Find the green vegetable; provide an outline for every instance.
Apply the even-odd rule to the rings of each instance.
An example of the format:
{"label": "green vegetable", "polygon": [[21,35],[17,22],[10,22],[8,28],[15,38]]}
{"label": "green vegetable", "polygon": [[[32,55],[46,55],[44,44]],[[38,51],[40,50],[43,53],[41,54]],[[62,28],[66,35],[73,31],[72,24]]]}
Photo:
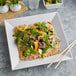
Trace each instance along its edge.
{"label": "green vegetable", "polygon": [[44,37],[40,38],[44,41],[46,41],[46,38]]}
{"label": "green vegetable", "polygon": [[41,23],[43,29],[45,30],[43,31],[47,33],[48,31],[47,27],[45,25],[47,24],[44,22]]}
{"label": "green vegetable", "polygon": [[32,48],[30,48],[31,52],[34,53],[38,53],[37,50],[36,50]]}
{"label": "green vegetable", "polygon": [[37,24],[37,28],[41,29],[44,28],[48,28],[44,25],[47,23],[43,22],[41,23],[37,23],[36,26]]}
{"label": "green vegetable", "polygon": [[51,33],[51,35],[55,33],[52,31],[48,31],[49,36]]}
{"label": "green vegetable", "polygon": [[51,33],[51,31],[48,31],[49,36]]}
{"label": "green vegetable", "polygon": [[56,2],[56,4],[59,3],[59,0],[56,0],[55,4]]}
{"label": "green vegetable", "polygon": [[44,42],[49,43],[51,41],[48,41],[48,36],[47,35],[43,35],[45,36],[41,38]]}
{"label": "green vegetable", "polygon": [[26,35],[24,35],[23,40],[25,42],[22,42],[26,45],[28,43],[30,44],[28,45],[33,45],[33,40],[29,39],[33,37],[32,33],[29,37],[26,33]]}
{"label": "green vegetable", "polygon": [[26,48],[28,48],[32,53],[36,53],[38,52],[29,46],[26,46]]}
{"label": "green vegetable", "polygon": [[33,45],[31,45],[32,50],[33,49]]}
{"label": "green vegetable", "polygon": [[49,36],[50,34],[53,35],[54,33],[54,29],[50,30],[52,31],[48,31]]}
{"label": "green vegetable", "polygon": [[60,3],[60,1],[58,0],[45,0],[45,2],[50,2],[48,3],[55,4]]}
{"label": "green vegetable", "polygon": [[25,30],[24,32],[19,31],[13,34],[14,37],[19,37],[23,36],[23,35],[28,33],[29,32]]}
{"label": "green vegetable", "polygon": [[22,40],[23,41],[19,36],[16,40],[17,45],[18,44],[21,44]]}
{"label": "green vegetable", "polygon": [[34,29],[38,28],[38,26],[34,26],[36,27],[29,28],[33,30]]}
{"label": "green vegetable", "polygon": [[32,53],[37,53],[37,51],[29,47],[26,48],[29,49],[24,52],[24,56],[30,55]]}
{"label": "green vegetable", "polygon": [[33,36],[33,34],[32,34],[28,37],[32,38]]}
{"label": "green vegetable", "polygon": [[33,34],[31,35],[42,35],[42,34],[36,31],[32,30],[29,31]]}
{"label": "green vegetable", "polygon": [[52,47],[56,45],[55,39],[54,37],[51,45],[52,45]]}
{"label": "green vegetable", "polygon": [[19,37],[23,35],[23,32],[19,31],[13,34],[14,37]]}
{"label": "green vegetable", "polygon": [[33,45],[33,40],[29,40],[29,44],[32,45]]}
{"label": "green vegetable", "polygon": [[30,55],[31,53],[31,52],[28,48],[28,50],[24,52],[24,56]]}
{"label": "green vegetable", "polygon": [[17,4],[20,3],[18,2],[22,0],[11,0],[10,0],[11,4]]}
{"label": "green vegetable", "polygon": [[32,52],[30,53],[36,53],[38,52],[34,49],[32,48],[34,47],[27,46],[23,46],[20,48],[24,51],[27,51],[25,50],[26,48]]}
{"label": "green vegetable", "polygon": [[27,32],[25,28],[24,34],[27,34],[28,32],[28,30]]}
{"label": "green vegetable", "polygon": [[48,30],[46,26],[42,27],[44,28],[44,32],[46,32],[47,34]]}
{"label": "green vegetable", "polygon": [[23,40],[26,41],[24,42],[29,41],[30,37],[26,35],[23,37]]}
{"label": "green vegetable", "polygon": [[45,0],[46,2],[50,2],[50,0]]}
{"label": "green vegetable", "polygon": [[47,45],[43,50],[42,53],[46,53],[47,50],[51,47],[53,47],[51,45]]}
{"label": "green vegetable", "polygon": [[25,46],[29,41],[30,39],[30,37],[26,35],[23,37],[23,42]]}
{"label": "green vegetable", "polygon": [[21,48],[25,53],[26,47],[25,46],[21,46]]}
{"label": "green vegetable", "polygon": [[41,23],[37,23],[36,26],[37,24],[36,28],[40,29],[44,29],[44,32],[48,32],[48,30],[46,26],[44,25],[47,23],[43,22]]}
{"label": "green vegetable", "polygon": [[42,23],[37,23],[37,25],[39,29],[43,28],[41,24]]}
{"label": "green vegetable", "polygon": [[6,4],[6,0],[0,0],[0,6],[4,6]]}
{"label": "green vegetable", "polygon": [[[48,45],[44,48],[42,53],[46,53],[47,50],[51,47],[52,47],[56,45],[55,40],[55,39],[54,37],[51,45]],[[48,44],[50,41],[47,41]]]}

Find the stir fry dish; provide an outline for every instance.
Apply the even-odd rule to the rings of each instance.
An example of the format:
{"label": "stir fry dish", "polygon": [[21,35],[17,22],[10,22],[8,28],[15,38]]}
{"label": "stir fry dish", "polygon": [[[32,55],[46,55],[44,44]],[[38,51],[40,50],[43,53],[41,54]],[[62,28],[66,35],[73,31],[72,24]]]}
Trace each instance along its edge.
{"label": "stir fry dish", "polygon": [[60,53],[60,40],[56,34],[55,35],[55,31],[54,28],[50,22],[38,22],[33,24],[27,25],[26,24],[18,26],[13,29],[14,33],[13,36],[15,40],[15,42],[18,48],[20,60],[32,60],[40,58],[42,58],[58,54]]}

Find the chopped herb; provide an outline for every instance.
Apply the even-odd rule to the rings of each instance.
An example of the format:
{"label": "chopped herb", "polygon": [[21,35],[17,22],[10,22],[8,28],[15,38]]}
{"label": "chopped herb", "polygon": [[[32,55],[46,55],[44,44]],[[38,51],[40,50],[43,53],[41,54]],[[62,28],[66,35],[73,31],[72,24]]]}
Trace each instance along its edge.
{"label": "chopped herb", "polygon": [[48,45],[44,48],[42,53],[46,53],[47,50],[51,47],[53,46],[50,45]]}
{"label": "chopped herb", "polygon": [[54,29],[50,30],[52,31],[48,31],[49,36],[50,34],[53,35],[54,33]]}
{"label": "chopped herb", "polygon": [[31,54],[31,51],[29,49],[24,52],[24,56],[27,56]]}
{"label": "chopped herb", "polygon": [[25,30],[24,32],[19,31],[12,35],[15,37],[21,37],[23,35],[29,33]]}
{"label": "chopped herb", "polygon": [[12,35],[15,37],[19,37],[24,34],[20,31],[19,31],[14,34]]}
{"label": "chopped herb", "polygon": [[42,35],[42,34],[36,31],[32,30],[29,31],[33,34],[31,35]]}
{"label": "chopped herb", "polygon": [[49,41],[48,40],[48,36],[47,35],[43,35],[45,36],[41,38],[44,42],[49,43],[51,42]]}
{"label": "chopped herb", "polygon": [[21,49],[25,52],[26,49],[25,46],[21,46]]}
{"label": "chopped herb", "polygon": [[5,5],[7,0],[0,0],[0,6],[4,6]]}
{"label": "chopped herb", "polygon": [[16,40],[17,45],[18,44],[21,44],[22,40],[23,41],[19,36]]}
{"label": "chopped herb", "polygon": [[27,34],[29,32],[25,30],[24,33],[25,34]]}
{"label": "chopped herb", "polygon": [[33,40],[29,40],[29,44],[32,45],[33,45]]}
{"label": "chopped herb", "polygon": [[45,24],[47,23],[43,22],[42,23],[38,23],[35,25],[37,25],[39,29],[45,28],[46,27]]}
{"label": "chopped herb", "polygon": [[21,46],[22,50],[27,51],[25,49],[27,48],[28,49],[33,53],[37,53],[37,51],[31,47],[29,46],[22,46],[22,48]]}
{"label": "chopped herb", "polygon": [[45,27],[44,25],[44,30],[47,34],[48,30],[46,26]]}

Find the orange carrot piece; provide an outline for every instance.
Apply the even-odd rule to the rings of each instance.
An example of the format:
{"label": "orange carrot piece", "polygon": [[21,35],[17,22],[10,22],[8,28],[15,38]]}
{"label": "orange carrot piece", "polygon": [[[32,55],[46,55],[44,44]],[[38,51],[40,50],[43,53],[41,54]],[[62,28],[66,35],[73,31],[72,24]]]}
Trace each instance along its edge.
{"label": "orange carrot piece", "polygon": [[20,50],[20,58],[23,57],[23,52],[24,51]]}
{"label": "orange carrot piece", "polygon": [[23,32],[25,31],[20,28],[18,26],[17,29],[18,30],[22,32]]}
{"label": "orange carrot piece", "polygon": [[38,48],[38,39],[35,43],[35,50],[39,49]]}

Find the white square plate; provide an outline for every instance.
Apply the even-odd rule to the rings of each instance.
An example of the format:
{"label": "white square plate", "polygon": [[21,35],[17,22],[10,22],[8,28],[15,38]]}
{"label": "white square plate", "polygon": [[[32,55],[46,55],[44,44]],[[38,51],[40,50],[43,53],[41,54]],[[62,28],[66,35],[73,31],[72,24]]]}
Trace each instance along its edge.
{"label": "white square plate", "polygon": [[[44,58],[45,59],[38,59],[30,61],[20,61],[19,56],[18,49],[15,43],[14,44],[14,39],[12,35],[13,35],[13,29],[16,25],[17,26],[24,24],[32,24],[36,22],[41,22],[46,21],[44,22],[50,21],[53,25],[57,34],[61,40],[61,48],[60,46],[61,50],[61,51],[65,49],[67,46],[67,42],[64,35],[62,27],[62,24],[58,13],[56,12],[52,13],[50,13],[37,15],[25,17],[13,19],[5,20],[5,26],[7,38],[9,50],[10,58],[11,62],[12,70],[15,70],[25,68],[36,66],[47,64],[51,62],[57,55],[52,56]],[[72,59],[71,53],[70,53],[63,59],[65,60]],[[60,60],[58,58],[58,60],[56,62]]]}

